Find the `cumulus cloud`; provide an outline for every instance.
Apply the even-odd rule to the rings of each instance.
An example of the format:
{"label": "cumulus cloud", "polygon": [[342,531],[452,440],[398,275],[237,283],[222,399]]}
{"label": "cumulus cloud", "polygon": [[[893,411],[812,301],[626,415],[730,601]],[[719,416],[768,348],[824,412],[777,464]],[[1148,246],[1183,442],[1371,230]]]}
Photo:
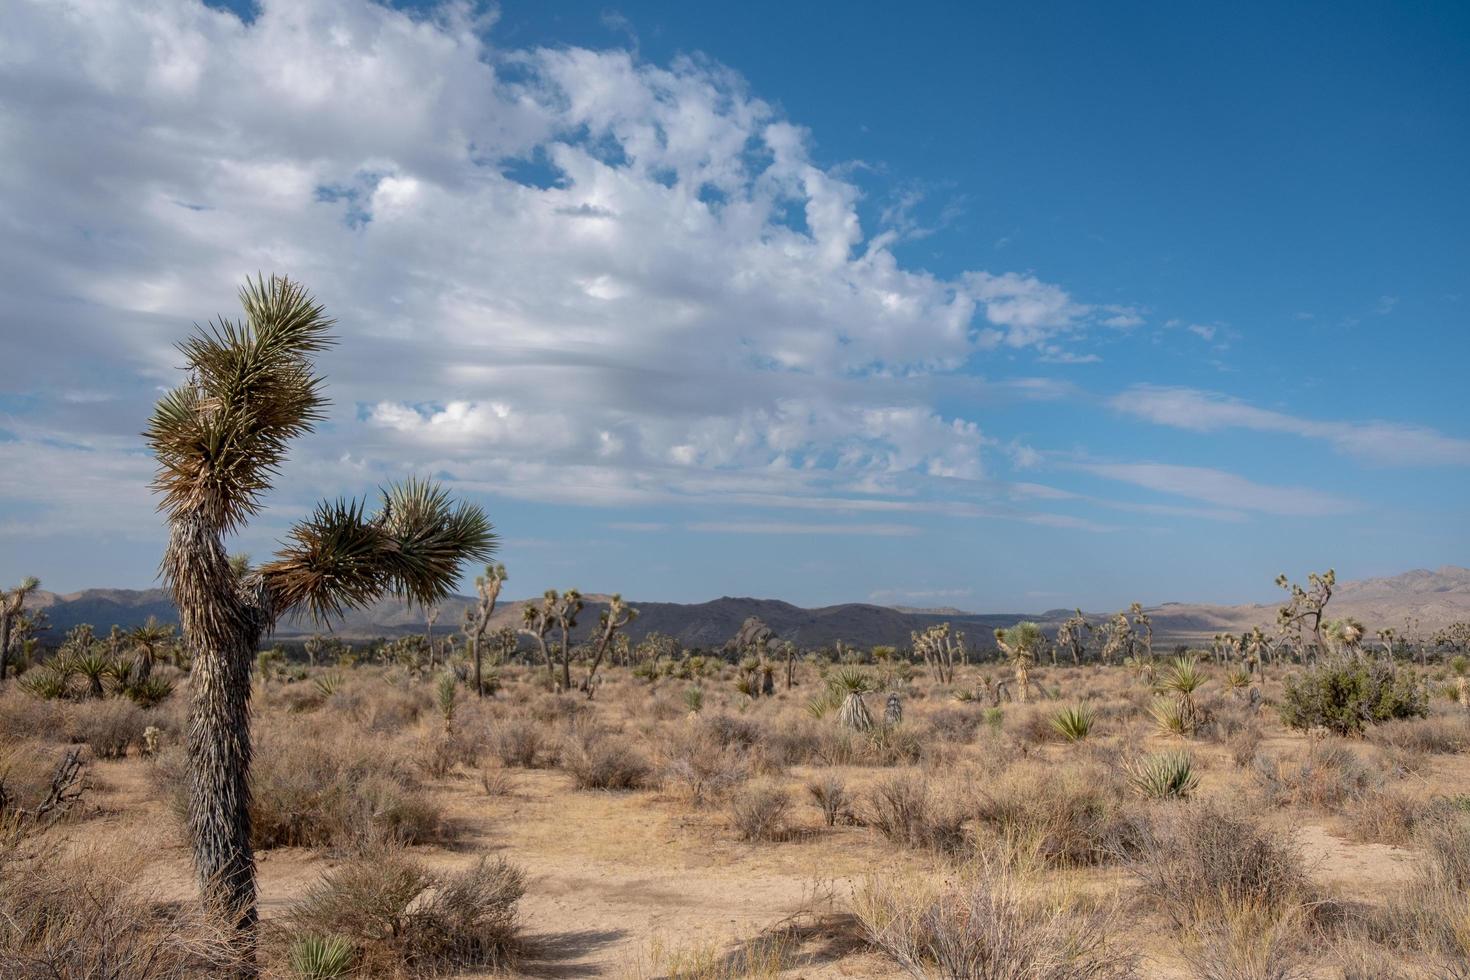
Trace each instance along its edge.
{"label": "cumulus cloud", "polygon": [[[173,344],[187,324],[224,311],[244,273],[284,271],[306,282],[340,321],[341,345],[323,358],[336,408],[307,468],[290,472],[303,497],[346,468],[368,483],[407,466],[441,473],[469,488],[583,503],[642,502],[736,493],[786,497],[911,492],[928,481],[983,481],[988,438],[976,419],[936,408],[939,383],[989,349],[1029,352],[1051,361],[1091,359],[1071,348],[1097,323],[1132,324],[1133,310],[1092,306],[1030,273],[976,270],[947,278],[903,265],[890,246],[913,231],[910,204],[889,211],[896,228],[863,228],[849,171],[816,162],[807,132],[752,92],[739,74],[699,56],[648,65],[632,51],[501,47],[466,5],[410,14],[363,0],[265,0],[251,23],[190,0],[139,5],[121,0],[22,1],[8,9],[0,49],[1,280],[9,297],[0,353],[5,389],[86,392],[87,401],[148,396],[178,379]],[[140,418],[119,425],[129,438],[108,451],[134,453]],[[9,500],[50,498],[49,486],[7,489]],[[104,521],[109,498],[73,516]],[[74,419],[48,402],[32,418]]]}
{"label": "cumulus cloud", "polygon": [[1203,433],[1231,428],[1282,433],[1323,440],[1339,452],[1378,466],[1470,465],[1470,440],[1448,436],[1429,428],[1381,421],[1350,422],[1313,420],[1261,408],[1221,394],[1180,387],[1135,385],[1109,400],[1112,407],[1124,413],[1159,424]]}

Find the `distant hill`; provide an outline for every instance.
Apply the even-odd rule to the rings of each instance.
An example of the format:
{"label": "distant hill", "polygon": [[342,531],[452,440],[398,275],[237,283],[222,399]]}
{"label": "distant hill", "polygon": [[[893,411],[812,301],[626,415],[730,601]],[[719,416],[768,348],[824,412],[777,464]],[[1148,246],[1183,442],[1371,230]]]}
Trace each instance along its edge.
{"label": "distant hill", "polygon": [[[716,648],[730,638],[747,617],[758,616],[781,638],[806,646],[830,645],[837,640],[864,646],[907,644],[911,632],[939,622],[950,622],[977,643],[987,643],[991,630],[1026,618],[1040,622],[1050,633],[1072,610],[1063,608],[1043,612],[973,613],[947,609],[919,609],[852,603],[809,609],[772,599],[724,597],[703,603],[631,602],[641,613],[628,633],[635,640],[655,631],[675,636],[688,647]],[[1351,615],[1363,621],[1370,630],[1391,626],[1403,632],[1407,622],[1424,634],[1454,622],[1470,620],[1470,569],[1447,565],[1435,571],[1416,570],[1392,577],[1340,583],[1329,610],[1335,616]],[[115,623],[128,629],[153,616],[170,623],[178,620],[164,590],[95,589],[64,595],[39,591],[29,605],[47,610],[55,638],[79,623],[92,623],[101,633]],[[1274,625],[1277,604],[1225,606],[1172,602],[1148,608],[1158,645],[1199,642],[1221,632],[1242,632],[1256,625]],[[329,632],[353,640],[424,632],[424,612],[386,599],[366,609],[351,612]],[[457,596],[443,603],[435,629],[440,633],[457,630],[473,600]],[[606,596],[588,595],[579,636],[594,628]],[[525,600],[501,603],[493,626],[518,624]],[[276,635],[290,639],[319,631],[308,619],[283,622]],[[1107,614],[1088,613],[1094,624]]]}

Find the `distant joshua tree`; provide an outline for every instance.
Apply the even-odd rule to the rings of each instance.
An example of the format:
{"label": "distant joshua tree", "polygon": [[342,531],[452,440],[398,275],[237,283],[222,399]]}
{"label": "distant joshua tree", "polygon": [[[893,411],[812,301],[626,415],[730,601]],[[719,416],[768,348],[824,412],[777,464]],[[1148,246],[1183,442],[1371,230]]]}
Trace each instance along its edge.
{"label": "distant joshua tree", "polygon": [[9,659],[13,630],[22,615],[25,602],[39,587],[39,580],[34,577],[27,577],[15,588],[8,590],[0,590],[0,682],[6,678],[9,665]]}
{"label": "distant joshua tree", "polygon": [[1056,640],[1057,645],[1067,650],[1070,654],[1074,664],[1079,665],[1087,647],[1087,637],[1093,629],[1079,608],[1075,610],[1075,614],[1064,621],[1059,628]]}
{"label": "distant joshua tree", "polygon": [[1030,687],[1029,680],[1030,668],[1045,640],[1044,634],[1037,623],[1024,621],[1006,629],[995,629],[994,636],[997,644],[1007,661],[1013,666],[1017,692],[1017,700],[1024,703],[1029,700]]}
{"label": "distant joshua tree", "polygon": [[473,664],[473,682],[478,696],[484,697],[482,675],[483,643],[503,585],[508,576],[504,564],[486,565],[485,574],[476,578],[477,597],[474,606],[467,610],[465,631]]}
{"label": "distant joshua tree", "polygon": [[258,512],[291,442],[324,418],[323,378],[315,373],[312,357],[332,345],[326,313],[298,283],[274,276],[249,282],[240,292],[245,321],[216,320],[180,345],[189,379],[159,400],[145,434],[159,464],[154,486],[170,529],[161,571],[179,611],[185,640],[193,655],[188,736],[188,821],[199,882],[207,904],[230,916],[252,961],[257,918],[254,861],[250,841],[250,677],[257,645],[283,615],[302,609],[323,620],[391,593],[427,607],[449,596],[466,560],[490,558],[497,539],[482,509],[465,503],[455,505],[441,487],[414,479],[385,489],[375,511],[364,502],[344,499],[318,504],[313,514],[295,525],[275,559],[253,569],[227,555],[224,540]]}
{"label": "distant joshua tree", "polygon": [[1331,598],[1335,587],[1335,571],[1330,569],[1324,573],[1309,573],[1308,588],[1304,588],[1288,579],[1284,573],[1276,578],[1276,584],[1288,592],[1291,599],[1278,610],[1278,623],[1283,636],[1294,630],[1299,637],[1304,630],[1311,633],[1314,648],[1318,655],[1328,648],[1323,626],[1325,609]]}
{"label": "distant joshua tree", "polygon": [[132,681],[139,684],[145,683],[149,680],[159,652],[170,644],[174,637],[174,626],[160,623],[155,617],[149,616],[145,623],[131,631],[128,637],[131,643],[139,652]]}
{"label": "distant joshua tree", "polygon": [[937,682],[943,684],[953,684],[956,661],[962,654],[964,645],[964,634],[950,629],[951,625],[947,622],[930,627],[923,631],[911,633],[911,641],[914,651],[919,654],[932,671]]}
{"label": "distant joshua tree", "polygon": [[601,613],[599,620],[599,630],[594,641],[595,645],[592,661],[581,690],[590,697],[594,694],[594,684],[597,671],[610,648],[615,634],[634,620],[638,614],[638,610],[627,605],[619,594],[613,594],[609,602],[609,607]]}

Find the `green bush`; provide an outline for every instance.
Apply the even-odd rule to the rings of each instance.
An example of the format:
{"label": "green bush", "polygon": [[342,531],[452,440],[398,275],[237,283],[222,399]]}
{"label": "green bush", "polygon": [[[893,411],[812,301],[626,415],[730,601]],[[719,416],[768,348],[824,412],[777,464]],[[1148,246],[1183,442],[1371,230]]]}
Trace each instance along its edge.
{"label": "green bush", "polygon": [[1424,717],[1428,711],[1428,700],[1412,670],[1397,667],[1385,660],[1369,660],[1357,657],[1345,657],[1325,661],[1287,679],[1283,701],[1280,711],[1282,720],[1287,726],[1298,729],[1321,727],[1340,735],[1358,735],[1368,726],[1393,719]]}

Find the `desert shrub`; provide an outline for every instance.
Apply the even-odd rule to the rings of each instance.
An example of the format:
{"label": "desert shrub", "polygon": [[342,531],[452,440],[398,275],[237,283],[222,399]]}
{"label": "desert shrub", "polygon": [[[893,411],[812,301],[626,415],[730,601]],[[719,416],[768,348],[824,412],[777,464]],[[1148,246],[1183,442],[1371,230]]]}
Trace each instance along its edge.
{"label": "desert shrub", "polygon": [[515,788],[515,780],[507,769],[497,765],[484,767],[480,774],[480,783],[486,794],[492,797],[503,797],[511,795]]}
{"label": "desert shrub", "polygon": [[823,729],[806,716],[776,720],[766,728],[760,745],[765,765],[769,768],[776,768],[807,764],[818,758],[823,742],[822,737]]}
{"label": "desert shrub", "polygon": [[721,747],[735,747],[749,750],[762,740],[763,728],[756,720],[723,713],[719,713],[700,718],[699,729]]}
{"label": "desert shrub", "polygon": [[1444,716],[1391,720],[1375,726],[1366,733],[1368,741],[1383,748],[1412,753],[1435,754],[1451,754],[1465,751],[1470,744],[1470,725],[1463,713],[1452,717]]}
{"label": "desert shrub", "polygon": [[959,852],[965,842],[964,823],[967,817],[962,803],[952,795],[946,794],[923,777],[901,773],[876,783],[864,797],[863,819],[889,840],[907,846],[949,853]]}
{"label": "desert shrub", "polygon": [[807,784],[806,788],[812,799],[822,812],[825,824],[833,828],[840,819],[846,819],[850,817],[851,798],[842,779],[834,774],[826,774],[812,779]]}
{"label": "desert shrub", "polygon": [[750,841],[777,841],[785,838],[789,832],[787,821],[792,803],[790,794],[784,787],[767,783],[756,783],[744,786],[733,794],[729,806],[729,815],[732,826],[742,839]]}
{"label": "desert shrub", "polygon": [[1057,770],[1026,767],[1009,772],[978,795],[974,813],[978,827],[1000,843],[1009,858],[1028,866],[1065,867],[1095,864],[1107,859],[1123,796],[1122,788],[1115,776],[1100,767],[1076,765]]}
{"label": "desert shrub", "polygon": [[561,765],[572,777],[577,788],[603,790],[632,790],[646,785],[651,775],[651,766],[641,753],[625,740],[615,735],[595,731],[582,733],[571,739],[562,754]]}
{"label": "desert shrub", "polygon": [[[387,685],[376,686],[367,694],[358,693],[357,712],[363,726],[368,732],[390,734],[399,732],[414,725],[429,706],[428,696],[419,690]],[[335,693],[329,702],[337,699]]]}
{"label": "desert shrub", "polygon": [[1128,867],[1138,879],[1145,895],[1182,929],[1233,910],[1254,909],[1275,919],[1306,903],[1310,897],[1308,878],[1298,847],[1289,835],[1265,829],[1244,813],[1208,800],[1153,809],[1132,815],[1123,856]]}
{"label": "desert shrub", "polygon": [[[251,781],[252,846],[260,849],[289,846],[326,846],[360,848],[378,842],[422,843],[443,838],[445,824],[438,804],[422,790],[411,764],[379,746],[343,733],[331,733],[294,716],[291,724],[263,724],[258,727]],[[159,754],[151,765],[155,781],[179,818],[187,816],[187,770],[184,752],[175,746]]]}
{"label": "desert shrub", "polygon": [[529,708],[530,716],[533,720],[543,725],[552,726],[556,725],[571,726],[576,725],[593,711],[591,704],[583,697],[565,693],[543,695],[532,702]]}
{"label": "desert shrub", "polygon": [[[1023,746],[1037,746],[1052,740],[1055,734],[1050,722],[1050,717],[1036,706],[1020,705],[1003,717],[1000,723],[1006,734]],[[990,717],[997,717],[987,714],[987,722]]]}
{"label": "desert shrub", "polygon": [[1263,734],[1259,725],[1253,724],[1240,728],[1226,740],[1226,748],[1230,755],[1232,762],[1241,769],[1249,766],[1256,756],[1263,738]]}
{"label": "desert shrub", "polygon": [[1331,658],[1287,678],[1280,712],[1283,723],[1295,729],[1325,728],[1339,735],[1358,735],[1369,726],[1389,720],[1426,716],[1428,709],[1427,698],[1421,690],[1413,671],[1395,666],[1391,661],[1354,657]]}
{"label": "desert shrub", "polygon": [[529,720],[518,718],[507,718],[493,728],[489,740],[489,749],[504,766],[523,768],[534,768],[543,762],[549,747],[547,738],[542,729]]}
{"label": "desert shrub", "polygon": [[751,776],[751,765],[739,749],[722,746],[707,735],[696,734],[693,738],[678,738],[667,752],[663,768],[666,779],[681,791],[693,806],[702,807],[720,799]]}
{"label": "desert shrub", "polygon": [[1135,955],[1116,940],[1117,926],[1115,910],[1028,894],[1016,880],[1000,872],[985,870],[959,881],[869,879],[854,895],[854,912],[868,941],[898,963],[911,977],[953,980],[1121,980],[1137,976]]}
{"label": "desert shrub", "polygon": [[963,744],[973,740],[978,729],[984,722],[984,715],[973,707],[943,707],[931,713],[928,717],[928,726],[934,737],[942,741]]}
{"label": "desert shrub", "polygon": [[1420,855],[1412,883],[1388,903],[1384,938],[1402,949],[1429,953],[1436,968],[1430,975],[1456,980],[1466,976],[1466,964],[1470,962],[1470,811],[1452,803],[1439,808],[1419,825],[1415,841]]}
{"label": "desert shrub", "polygon": [[94,852],[64,853],[50,848],[0,848],[0,975],[9,980],[56,980],[60,978],[114,978],[130,980],[203,980],[232,974],[239,966],[232,932],[198,910],[196,902],[172,909],[157,907],[139,898],[128,886],[134,871]]}
{"label": "desert shrub", "polygon": [[484,746],[483,734],[480,730],[463,727],[449,729],[437,728],[420,740],[417,757],[418,766],[430,778],[441,779],[447,776],[459,766],[474,767],[478,762]]}
{"label": "desert shrub", "polygon": [[86,744],[98,758],[113,759],[125,756],[129,747],[140,742],[144,730],[149,723],[147,714],[131,701],[115,698],[82,702],[67,707],[66,722],[67,732],[72,741]]}
{"label": "desert shrub", "polygon": [[8,742],[31,738],[55,738],[63,729],[63,708],[54,701],[41,700],[24,694],[17,689],[17,685],[7,685],[0,693],[0,742]]}
{"label": "desert shrub", "polygon": [[1198,787],[1199,777],[1190,754],[1186,752],[1161,752],[1140,759],[1131,766],[1128,774],[1129,782],[1140,795],[1150,799],[1186,799]]}
{"label": "desert shrub", "polygon": [[1341,820],[1348,837],[1358,841],[1404,846],[1410,843],[1422,816],[1431,811],[1420,802],[1395,791],[1371,790],[1349,801],[1341,812]]}
{"label": "desert shrub", "polygon": [[1302,906],[1290,906],[1280,910],[1250,904],[1242,905],[1229,904],[1197,924],[1182,944],[1185,960],[1197,980],[1306,980],[1311,975],[1306,968],[1308,945],[1303,929],[1306,916]]}
{"label": "desert shrub", "polygon": [[1250,767],[1254,783],[1267,803],[1274,806],[1293,806],[1324,810],[1334,810],[1347,801],[1375,787],[1381,780],[1362,764],[1352,750],[1342,745],[1318,743],[1299,756],[1278,757],[1259,752]]}
{"label": "desert shrub", "polygon": [[915,764],[925,754],[925,747],[919,732],[912,728],[902,725],[891,725],[879,723],[860,735],[865,742],[864,753],[867,761],[876,766],[897,766]]}
{"label": "desert shrub", "polygon": [[517,908],[525,887],[524,873],[506,861],[483,859],[463,871],[434,875],[395,849],[362,855],[328,873],[285,915],[291,931],[299,935],[334,936],[353,944],[360,976],[389,976],[428,972],[447,967],[484,966],[504,968],[517,948]]}
{"label": "desert shrub", "polygon": [[0,745],[0,850],[15,845],[23,838],[84,812],[83,803],[89,784],[80,749],[62,749],[35,739]]}

